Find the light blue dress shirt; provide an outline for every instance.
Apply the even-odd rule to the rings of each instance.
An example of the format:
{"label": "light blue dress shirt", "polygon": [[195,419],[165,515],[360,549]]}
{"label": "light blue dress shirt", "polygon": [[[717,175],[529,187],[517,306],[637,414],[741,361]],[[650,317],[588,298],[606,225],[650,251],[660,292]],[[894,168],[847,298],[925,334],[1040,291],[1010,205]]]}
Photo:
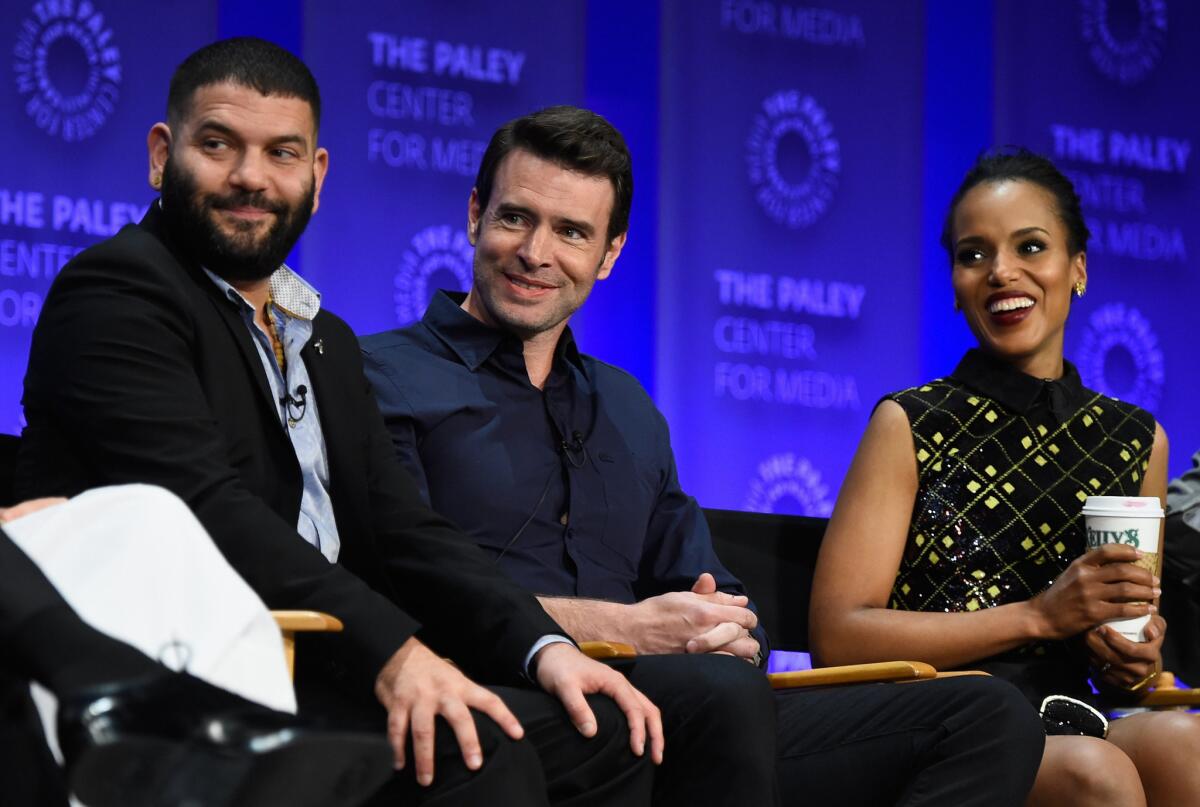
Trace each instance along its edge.
{"label": "light blue dress shirt", "polygon": [[272,302],[270,309],[277,335],[283,347],[287,374],[278,366],[269,335],[256,324],[254,307],[234,288],[222,278],[205,269],[206,274],[238,308],[256,346],[274,399],[277,403],[281,426],[288,434],[301,469],[303,485],[297,529],[301,536],[320,551],[331,562],[336,562],[341,547],[329,491],[329,467],[327,451],[311,380],[300,352],[312,336],[312,321],[320,307],[320,293],[286,266],[280,266],[269,279]]}

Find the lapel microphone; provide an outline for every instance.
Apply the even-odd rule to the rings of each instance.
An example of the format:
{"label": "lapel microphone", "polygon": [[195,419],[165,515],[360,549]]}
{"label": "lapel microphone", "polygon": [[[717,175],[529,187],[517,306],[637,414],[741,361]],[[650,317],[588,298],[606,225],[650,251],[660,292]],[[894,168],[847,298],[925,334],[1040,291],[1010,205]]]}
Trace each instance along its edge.
{"label": "lapel microphone", "polygon": [[580,431],[576,430],[571,433],[571,443],[564,439],[560,442],[560,448],[563,455],[572,466],[578,469],[583,467],[587,460],[587,451],[583,441],[583,436]]}
{"label": "lapel microphone", "polygon": [[[307,395],[308,391],[306,385],[300,384],[296,389],[296,396],[286,393],[279,400],[280,404],[286,408],[288,426],[293,427],[302,420],[306,412],[307,404]],[[299,414],[293,414],[294,409]]]}

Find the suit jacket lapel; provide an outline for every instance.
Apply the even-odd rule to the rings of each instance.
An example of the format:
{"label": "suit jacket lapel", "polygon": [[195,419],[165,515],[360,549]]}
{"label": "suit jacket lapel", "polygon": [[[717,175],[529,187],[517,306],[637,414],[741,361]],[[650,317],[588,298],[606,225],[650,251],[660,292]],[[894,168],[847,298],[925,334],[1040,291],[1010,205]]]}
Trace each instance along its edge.
{"label": "suit jacket lapel", "polygon": [[[278,418],[278,403],[273,396],[262,366],[262,360],[246,325],[239,312],[235,310],[230,301],[222,299],[215,294],[206,294],[222,321],[230,331],[231,335],[238,347],[246,366],[245,368],[252,377],[261,394],[261,399],[271,411],[274,417]],[[205,277],[205,281],[212,285],[211,280]],[[219,290],[213,285],[214,292]]]}
{"label": "suit jacket lapel", "polygon": [[152,203],[140,224],[153,234],[164,246],[185,273],[189,275],[203,297],[212,304],[219,317],[229,329],[246,365],[245,369],[253,379],[260,392],[260,398],[268,407],[274,418],[278,419],[278,404],[271,392],[257,349],[241,316],[230,301],[222,296],[219,289],[197,264],[193,257],[185,254],[178,248],[168,233],[158,201]]}

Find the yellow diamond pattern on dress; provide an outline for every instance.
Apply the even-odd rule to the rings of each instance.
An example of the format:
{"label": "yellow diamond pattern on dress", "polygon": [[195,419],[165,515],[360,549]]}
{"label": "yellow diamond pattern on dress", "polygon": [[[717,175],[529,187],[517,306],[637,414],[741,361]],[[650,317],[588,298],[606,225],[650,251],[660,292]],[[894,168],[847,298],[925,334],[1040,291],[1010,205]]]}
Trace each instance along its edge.
{"label": "yellow diamond pattern on dress", "polygon": [[1086,427],[1090,427],[1094,421],[1090,415],[1086,414],[1081,419],[1083,423]]}
{"label": "yellow diamond pattern on dress", "polygon": [[924,463],[930,456],[928,452],[924,449],[920,449],[917,453],[917,458],[920,463]]}
{"label": "yellow diamond pattern on dress", "polygon": [[1128,450],[1122,449],[1120,453],[1121,459],[1127,462],[1129,461],[1130,457]]}
{"label": "yellow diamond pattern on dress", "polygon": [[1135,482],[1139,481],[1140,476],[1138,472],[1136,470],[1132,472],[1132,480]]}
{"label": "yellow diamond pattern on dress", "polygon": [[1135,449],[1140,450],[1141,448],[1141,444],[1139,440],[1135,438],[1130,441],[1130,445]]}
{"label": "yellow diamond pattern on dress", "polygon": [[[1043,409],[1022,416],[997,400],[950,380],[940,380],[892,396],[905,410],[913,432],[916,456],[925,451],[918,467],[918,487],[908,539],[889,601],[894,608],[909,610],[957,611],[976,610],[1028,599],[1046,588],[1085,548],[1079,504],[1090,494],[1137,495],[1139,487],[1130,481],[1148,455],[1153,435],[1153,418],[1130,405],[1094,395],[1061,423]],[[1093,406],[1098,400],[1104,402],[1099,413]]]}

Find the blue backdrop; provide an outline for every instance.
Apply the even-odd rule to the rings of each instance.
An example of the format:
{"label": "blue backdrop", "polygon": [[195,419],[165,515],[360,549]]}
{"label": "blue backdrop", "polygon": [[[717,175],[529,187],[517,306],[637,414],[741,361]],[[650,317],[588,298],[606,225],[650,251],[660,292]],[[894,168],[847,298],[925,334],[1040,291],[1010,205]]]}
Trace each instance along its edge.
{"label": "blue backdrop", "polygon": [[977,151],[996,143],[1022,143],[1051,155],[1079,182],[1095,237],[1089,257],[1091,289],[1072,314],[1067,346],[1090,384],[1154,410],[1172,437],[1174,474],[1200,444],[1200,428],[1192,414],[1198,386],[1181,328],[1198,288],[1188,251],[1200,249],[1192,144],[1197,140],[1196,9],[1177,0],[1065,0],[1061,3],[847,0],[814,6],[764,0],[612,0],[551,3],[412,0],[402,3],[200,0],[0,0],[0,103],[4,112],[0,172],[0,432],[20,429],[20,383],[33,322],[53,275],[73,253],[137,217],[154,196],[146,184],[145,134],[162,113],[170,71],[188,52],[217,36],[256,33],[303,54],[322,85],[326,110],[320,137],[333,156],[322,206],[292,261],[325,292],[327,304],[363,333],[403,324],[418,316],[434,287],[463,285],[471,256],[463,232],[467,196],[482,143],[501,121],[547,103],[581,103],[607,115],[627,135],[635,157],[636,192],[629,246],[573,324],[584,350],[632,370],[659,401],[671,423],[684,484],[704,505],[827,514],[873,404],[881,394],[949,371],[971,338],[952,310],[946,259],[935,242],[947,199]]}

